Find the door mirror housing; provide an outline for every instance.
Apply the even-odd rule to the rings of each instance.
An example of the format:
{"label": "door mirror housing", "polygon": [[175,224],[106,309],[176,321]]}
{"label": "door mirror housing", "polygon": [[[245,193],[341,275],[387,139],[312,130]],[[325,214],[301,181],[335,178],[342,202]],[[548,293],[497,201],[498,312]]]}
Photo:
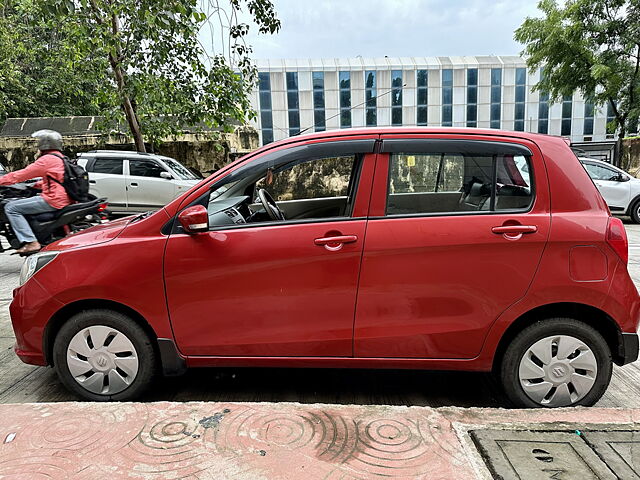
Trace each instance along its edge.
{"label": "door mirror housing", "polygon": [[169,180],[173,179],[173,178],[172,174],[166,171],[162,171],[161,173],[160,171],[160,177],[165,179],[169,179]]}
{"label": "door mirror housing", "polygon": [[196,205],[187,208],[178,214],[178,220],[183,229],[188,233],[193,234],[203,232],[207,232],[209,228],[208,213],[205,207],[201,205]]}

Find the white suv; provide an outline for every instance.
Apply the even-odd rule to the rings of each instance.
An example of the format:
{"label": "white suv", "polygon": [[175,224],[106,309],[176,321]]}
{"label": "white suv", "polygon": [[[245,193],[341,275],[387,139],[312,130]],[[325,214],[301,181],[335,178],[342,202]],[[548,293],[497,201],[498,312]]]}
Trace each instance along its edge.
{"label": "white suv", "polygon": [[127,151],[96,150],[78,155],[78,163],[89,173],[90,193],[98,197],[107,197],[109,204],[109,212],[114,213],[137,213],[160,208],[200,181],[191,171],[174,159],[158,155]]}
{"label": "white suv", "polygon": [[589,158],[579,157],[580,161],[592,179],[608,205],[613,214],[624,215],[629,215],[634,223],[640,223],[640,179],[634,178],[626,172],[605,162]]}

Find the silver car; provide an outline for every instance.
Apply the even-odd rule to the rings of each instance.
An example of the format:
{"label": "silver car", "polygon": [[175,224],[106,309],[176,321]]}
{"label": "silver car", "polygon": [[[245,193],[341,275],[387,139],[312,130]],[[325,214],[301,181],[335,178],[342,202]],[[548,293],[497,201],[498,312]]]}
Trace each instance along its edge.
{"label": "silver car", "polygon": [[109,211],[113,213],[135,213],[158,209],[165,205],[191,187],[199,182],[200,178],[174,159],[164,156],[127,151],[96,150],[78,155],[78,163],[89,173],[90,193],[98,197],[107,197],[109,204]]}
{"label": "silver car", "polygon": [[607,203],[612,214],[625,215],[629,215],[634,223],[640,223],[640,179],[635,178],[626,172],[612,165],[602,161],[584,157],[579,157],[580,161],[593,181]]}

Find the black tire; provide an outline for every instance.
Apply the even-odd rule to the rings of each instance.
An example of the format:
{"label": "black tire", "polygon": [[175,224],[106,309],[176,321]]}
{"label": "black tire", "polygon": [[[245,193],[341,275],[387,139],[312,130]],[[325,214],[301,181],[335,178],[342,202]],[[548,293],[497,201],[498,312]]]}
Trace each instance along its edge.
{"label": "black tire", "polygon": [[629,210],[629,215],[633,223],[640,224],[640,200],[636,200],[632,205],[630,209]]}
{"label": "black tire", "polygon": [[[151,340],[145,331],[136,323],[124,314],[109,310],[97,309],[83,311],[70,318],[61,328],[55,338],[53,349],[53,359],[54,367],[59,378],[67,389],[83,399],[94,401],[128,401],[139,397],[151,384],[157,372],[156,354]],[[97,326],[101,325],[115,329],[124,334],[134,346],[138,362],[138,371],[130,385],[124,390],[114,394],[99,394],[91,392],[78,383],[70,372],[67,362],[67,350],[70,342],[77,333],[88,327]]]}
{"label": "black tire", "polygon": [[589,325],[571,318],[551,318],[536,322],[523,330],[513,339],[502,357],[499,375],[504,390],[508,398],[517,408],[537,408],[550,406],[535,401],[526,394],[521,384],[519,376],[520,363],[527,350],[538,341],[550,336],[561,335],[566,335],[576,338],[581,341],[591,350],[595,357],[597,366],[597,371],[594,384],[586,395],[574,403],[556,406],[592,406],[603,396],[610,382],[613,364],[610,349],[602,335]]}

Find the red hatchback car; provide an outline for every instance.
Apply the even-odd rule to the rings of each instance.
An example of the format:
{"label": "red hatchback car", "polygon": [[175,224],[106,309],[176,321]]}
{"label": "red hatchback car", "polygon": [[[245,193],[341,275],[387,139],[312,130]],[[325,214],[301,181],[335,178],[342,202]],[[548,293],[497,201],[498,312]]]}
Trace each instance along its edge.
{"label": "red hatchback car", "polygon": [[211,366],[352,367],[495,371],[514,405],[525,407],[592,405],[603,395],[610,381],[613,363],[622,365],[638,359],[639,295],[627,271],[627,239],[622,222],[612,216],[594,184],[562,138],[526,133],[468,129],[382,128],[328,132],[292,138],[265,146],[217,172],[156,213],[122,219],[69,236],[26,260],[11,308],[17,354],[25,363],[53,365],[65,386],[87,400],[129,400],[139,395],[158,373],[179,374],[188,367]]}

